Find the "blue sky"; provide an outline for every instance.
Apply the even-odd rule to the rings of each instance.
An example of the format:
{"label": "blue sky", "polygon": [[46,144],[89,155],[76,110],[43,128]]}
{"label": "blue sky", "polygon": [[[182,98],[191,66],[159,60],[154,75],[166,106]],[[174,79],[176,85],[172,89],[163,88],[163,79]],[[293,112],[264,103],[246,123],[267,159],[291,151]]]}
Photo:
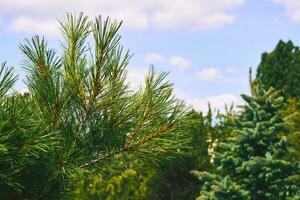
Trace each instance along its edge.
{"label": "blue sky", "polygon": [[[128,74],[129,80],[133,85],[141,82],[150,64],[154,64],[157,70],[170,72],[169,80],[174,83],[175,92],[178,97],[183,98],[197,109],[205,111],[209,100],[215,109],[223,108],[224,103],[233,102],[237,104],[241,103],[240,94],[249,92],[248,79],[248,68],[257,66],[260,60],[261,53],[265,51],[272,51],[279,39],[292,40],[296,45],[300,45],[300,0],[294,0],[153,0],[25,0],[0,0],[0,61],[6,61],[16,69],[22,78],[24,74],[21,68],[22,57],[17,46],[26,38],[38,33],[45,36],[48,40],[51,47],[57,48],[59,37],[57,18],[63,16],[67,11],[76,12],[83,11],[92,17],[98,14],[108,15],[116,19],[124,19],[124,25],[121,32],[123,37],[122,42],[125,48],[129,48],[134,55],[129,66]],[[25,90],[24,84],[20,80],[15,87],[20,90]]]}

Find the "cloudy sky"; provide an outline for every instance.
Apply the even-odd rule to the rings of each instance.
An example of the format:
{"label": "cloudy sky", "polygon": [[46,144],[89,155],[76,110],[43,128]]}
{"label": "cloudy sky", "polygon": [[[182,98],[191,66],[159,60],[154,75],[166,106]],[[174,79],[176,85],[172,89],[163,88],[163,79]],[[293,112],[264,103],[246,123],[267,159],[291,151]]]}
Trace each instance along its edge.
{"label": "cloudy sky", "polygon": [[[222,108],[225,103],[233,102],[237,104],[241,103],[240,94],[249,92],[248,79],[248,68],[257,66],[259,62],[261,53],[265,51],[272,51],[279,39],[287,40],[291,39],[295,44],[300,45],[300,0],[150,0],[25,0],[0,0],[0,61],[6,61],[15,68],[23,78],[24,74],[20,66],[22,58],[17,46],[25,39],[35,34],[44,35],[48,40],[51,47],[58,48],[60,35],[57,19],[63,16],[67,12],[76,12],[83,11],[92,18],[100,14],[125,21],[121,31],[123,45],[134,53],[129,69],[128,79],[134,84],[140,84],[150,64],[154,64],[157,70],[170,72],[169,80],[174,83],[175,92],[178,97],[183,98],[199,110],[206,111],[209,100],[214,108]],[[20,80],[16,86],[20,91],[25,89],[24,84]]]}

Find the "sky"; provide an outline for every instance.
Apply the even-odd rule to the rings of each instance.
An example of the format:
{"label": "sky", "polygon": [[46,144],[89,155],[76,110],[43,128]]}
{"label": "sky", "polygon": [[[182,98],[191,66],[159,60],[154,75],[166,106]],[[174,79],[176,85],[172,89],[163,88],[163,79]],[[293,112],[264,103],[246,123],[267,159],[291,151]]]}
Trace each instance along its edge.
{"label": "sky", "polygon": [[123,20],[123,25],[120,31],[122,38],[121,42],[125,49],[129,49],[134,55],[128,67],[128,80],[134,86],[141,84],[150,65],[153,64],[156,70],[169,72],[168,80],[174,84],[174,92],[177,97],[183,99],[197,110],[207,112],[207,103],[210,102],[213,108],[223,110],[225,104],[233,103],[237,105],[242,103],[240,94],[249,94],[248,73],[249,67],[253,67],[254,73],[262,53],[272,51],[280,39],[285,41],[292,40],[296,45],[300,45],[300,0],[62,0],[0,0],[0,62],[7,61],[8,66],[13,66],[20,76],[20,80],[15,86],[17,90],[23,91],[27,88],[22,80],[25,76],[21,63],[23,58],[18,47],[24,40],[36,34],[45,36],[51,48],[59,48],[61,36],[57,19],[61,18],[68,12],[78,13],[82,11],[92,19],[97,15],[109,16],[113,19]]}

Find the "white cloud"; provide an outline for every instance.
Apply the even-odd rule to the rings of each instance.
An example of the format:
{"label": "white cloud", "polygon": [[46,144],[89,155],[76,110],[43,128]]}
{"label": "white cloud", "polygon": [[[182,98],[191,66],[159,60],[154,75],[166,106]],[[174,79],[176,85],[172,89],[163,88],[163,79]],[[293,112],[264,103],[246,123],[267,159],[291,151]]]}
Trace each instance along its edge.
{"label": "white cloud", "polygon": [[161,62],[165,61],[165,57],[163,55],[156,53],[151,53],[147,55],[145,61],[146,59],[146,62],[150,63],[154,63]]}
{"label": "white cloud", "polygon": [[226,72],[230,74],[234,74],[238,73],[238,70],[236,68],[232,67],[227,67],[226,70]]}
{"label": "white cloud", "polygon": [[137,89],[138,87],[143,85],[145,80],[146,75],[148,71],[148,70],[144,68],[134,67],[128,67],[127,70],[127,81],[132,89]]}
{"label": "white cloud", "polygon": [[191,66],[192,62],[189,60],[185,58],[178,56],[172,56],[166,59],[167,58],[163,55],[156,53],[151,53],[147,55],[145,59],[147,61],[145,62],[151,63],[166,62],[164,61],[168,60],[168,62],[171,67],[175,67],[181,71],[185,71],[186,70]]}
{"label": "white cloud", "polygon": [[41,35],[46,34],[49,36],[56,36],[60,33],[58,28],[57,27],[57,22],[55,21],[43,21],[26,18],[19,17],[19,18],[14,19],[9,26],[9,30],[16,32],[22,32],[29,33],[40,34]]}
{"label": "white cloud", "polygon": [[179,69],[180,71],[184,71],[188,69],[191,66],[192,62],[182,57],[176,56],[174,56],[169,59],[169,63],[170,65],[175,67]]}
{"label": "white cloud", "polygon": [[298,0],[272,0],[274,3],[279,4],[284,6],[286,10],[286,14],[290,17],[293,22],[300,22],[300,1]]}
{"label": "white cloud", "polygon": [[201,80],[219,80],[223,78],[223,77],[218,69],[214,68],[206,68],[196,73],[196,77]]}
{"label": "white cloud", "polygon": [[207,113],[208,109],[208,103],[210,103],[212,109],[214,110],[218,110],[222,113],[226,112],[225,111],[225,105],[231,106],[232,104],[235,106],[240,104],[241,103],[238,98],[238,97],[232,94],[222,94],[215,96],[201,97],[193,98],[187,101],[192,104],[196,110],[199,110],[205,113]]}
{"label": "white cloud", "polygon": [[225,113],[225,105],[230,106],[233,104],[234,106],[241,105],[241,101],[240,100],[236,95],[228,93],[226,93],[214,96],[201,97],[197,97],[191,96],[183,91],[175,87],[174,92],[175,96],[180,99],[184,99],[187,103],[187,104],[192,105],[195,110],[200,111],[206,114],[208,110],[208,103],[209,103],[213,111],[220,111],[221,113]]}
{"label": "white cloud", "polygon": [[[85,0],[43,0],[42,2],[39,0],[2,0],[0,3],[0,11],[3,13],[8,13],[13,16],[30,21],[39,21],[39,26],[46,26],[45,28],[39,27],[40,30],[49,30],[57,27],[57,24],[53,25],[51,24],[52,28],[49,28],[49,23],[41,23],[52,21],[68,12],[77,12],[82,11],[91,16],[101,14],[110,16],[113,18],[125,20],[125,27],[144,29],[151,26],[153,27],[167,29],[180,29],[201,30],[221,28],[226,25],[234,22],[235,18],[229,11],[242,5],[247,0],[185,0],[174,0],[171,2],[168,0],[153,0],[149,1],[133,0],[89,0],[88,2]],[[12,29],[18,31],[30,31],[32,27],[23,28]]]}
{"label": "white cloud", "polygon": [[166,0],[158,0],[156,4],[158,5],[158,9],[153,13],[153,20],[158,26],[163,27],[171,28],[184,27],[190,29],[196,29],[200,30],[221,28],[225,25],[229,24],[233,22],[235,18],[231,15],[226,12],[231,9],[242,5],[246,0],[213,0],[215,1],[207,0],[190,0],[186,1],[178,0],[173,0],[170,4],[170,1]]}

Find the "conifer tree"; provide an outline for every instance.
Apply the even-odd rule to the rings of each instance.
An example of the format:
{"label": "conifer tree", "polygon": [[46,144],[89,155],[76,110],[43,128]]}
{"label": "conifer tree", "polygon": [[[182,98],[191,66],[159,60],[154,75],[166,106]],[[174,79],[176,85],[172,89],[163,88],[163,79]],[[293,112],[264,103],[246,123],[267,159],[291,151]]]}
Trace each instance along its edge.
{"label": "conifer tree", "polygon": [[291,41],[283,42],[285,41],[280,40],[272,52],[264,52],[261,57],[261,61],[257,68],[257,77],[262,83],[266,90],[271,86],[277,90],[281,90],[283,95],[286,99],[292,97],[299,97],[300,93],[300,50],[298,46],[297,46]]}
{"label": "conifer tree", "polygon": [[288,133],[286,125],[280,113],[284,104],[283,97],[280,97],[274,89],[264,90],[259,84],[253,85],[253,96],[241,95],[246,103],[242,108],[242,112],[235,120],[235,125],[232,136],[226,142],[220,143],[216,155],[216,170],[215,174],[203,172],[196,172],[197,175],[204,184],[202,187],[199,199],[251,199],[255,200],[270,199],[286,199],[294,197],[299,189],[300,171],[300,167],[299,163],[288,159],[287,154],[293,147],[288,142],[286,138]]}
{"label": "conifer tree", "polygon": [[[27,74],[26,83],[31,95],[21,95],[15,92],[8,93],[16,79],[11,70],[1,66],[0,72],[0,199],[57,199],[69,197],[76,183],[83,177],[92,174],[97,175],[100,181],[104,181],[129,167],[132,160],[153,165],[158,162],[160,158],[167,158],[176,153],[178,148],[185,144],[185,134],[182,127],[187,125],[186,108],[183,103],[175,98],[172,93],[172,84],[165,80],[167,73],[156,73],[152,67],[146,76],[145,85],[136,91],[132,91],[126,82],[126,69],[131,55],[128,51],[124,52],[123,48],[120,44],[121,37],[118,33],[121,23],[97,17],[93,23],[85,15],[69,15],[60,22],[64,39],[62,43],[62,55],[57,54],[55,50],[48,48],[46,40],[41,37],[35,36],[19,46],[24,56],[24,67]],[[95,41],[92,49],[87,42],[89,36]]]}

